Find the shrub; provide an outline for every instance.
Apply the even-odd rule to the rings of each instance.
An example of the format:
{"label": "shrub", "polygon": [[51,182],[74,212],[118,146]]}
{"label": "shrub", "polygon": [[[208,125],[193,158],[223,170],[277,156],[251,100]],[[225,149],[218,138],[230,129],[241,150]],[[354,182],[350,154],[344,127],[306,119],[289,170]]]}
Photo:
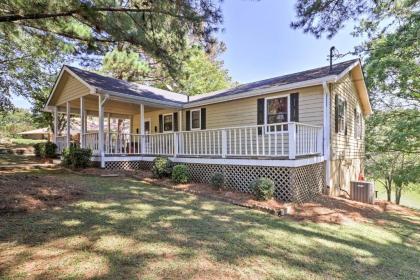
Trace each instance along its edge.
{"label": "shrub", "polygon": [[42,158],[55,158],[56,156],[56,152],[57,146],[55,143],[51,142],[47,141],[49,142],[38,143],[34,145],[33,144],[35,155]]}
{"label": "shrub", "polygon": [[173,167],[172,172],[172,180],[176,183],[186,183],[190,180],[189,179],[188,169],[186,165],[177,165]]}
{"label": "shrub", "polygon": [[73,168],[74,169],[81,168],[85,168],[90,166],[91,162],[92,151],[89,149],[85,149],[72,145],[68,148],[64,149],[63,154],[62,164],[67,167]]}
{"label": "shrub", "polygon": [[223,173],[215,172],[211,177],[210,182],[212,186],[216,189],[222,189],[224,185],[225,181],[224,175]]}
{"label": "shrub", "polygon": [[251,188],[254,192],[258,200],[267,200],[273,197],[274,191],[274,182],[271,180],[267,178],[260,178],[253,181],[250,186]]}
{"label": "shrub", "polygon": [[157,178],[169,177],[171,175],[172,169],[172,163],[168,158],[164,157],[156,157],[153,162],[152,170],[153,174],[154,177]]}

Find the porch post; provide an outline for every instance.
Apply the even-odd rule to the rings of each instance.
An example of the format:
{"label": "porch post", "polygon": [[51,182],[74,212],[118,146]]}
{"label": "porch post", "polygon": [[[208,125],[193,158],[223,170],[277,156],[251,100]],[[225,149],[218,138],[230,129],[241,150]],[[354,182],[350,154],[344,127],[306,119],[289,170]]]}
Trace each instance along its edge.
{"label": "porch post", "polygon": [[57,107],[56,105],[53,109],[53,113],[54,125],[53,130],[54,128],[53,135],[53,142],[56,143],[57,143],[58,129],[58,112]]}
{"label": "porch post", "polygon": [[295,159],[296,157],[296,123],[292,122],[293,123],[288,123],[289,149],[289,159]]}
{"label": "porch post", "polygon": [[144,105],[142,104],[140,104],[140,128],[141,146],[141,154],[144,154],[145,152],[145,136],[144,117]]}
{"label": "porch post", "polygon": [[66,116],[67,126],[66,131],[67,129],[66,142],[66,146],[67,148],[70,147],[71,137],[71,131],[70,114],[70,103],[68,100],[66,103]]}
{"label": "porch post", "polygon": [[179,122],[178,126],[179,130],[178,128],[179,131],[183,131],[182,128],[182,110],[179,110],[178,113],[178,117],[179,121],[178,124]]}
{"label": "porch post", "polygon": [[111,131],[111,114],[109,113],[107,113],[107,132],[110,133]]}
{"label": "porch post", "polygon": [[103,104],[105,100],[103,96],[101,95],[99,95],[98,114],[99,112],[99,130],[98,141],[99,147],[98,147],[101,163],[100,162],[101,168],[105,168],[104,148],[104,104]]}
{"label": "porch post", "polygon": [[85,118],[86,120],[85,112],[86,114],[85,107],[84,97],[80,97],[80,114],[81,128],[80,137],[81,147],[84,148],[85,148],[85,141],[86,125]]}

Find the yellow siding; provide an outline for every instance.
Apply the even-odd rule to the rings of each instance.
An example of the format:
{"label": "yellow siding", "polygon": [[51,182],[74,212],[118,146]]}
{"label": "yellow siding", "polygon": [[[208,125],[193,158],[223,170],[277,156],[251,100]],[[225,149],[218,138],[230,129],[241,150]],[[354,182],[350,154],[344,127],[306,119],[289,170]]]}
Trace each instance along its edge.
{"label": "yellow siding", "polygon": [[[360,101],[354,84],[350,75],[348,74],[336,83],[332,85],[331,104],[331,143],[332,159],[337,159],[341,158],[348,159],[358,159],[364,157],[364,132],[362,129],[362,138],[356,140],[354,126],[354,110],[357,106],[360,111]],[[335,133],[335,96],[337,95],[344,97],[347,102],[347,110],[346,114],[347,130],[347,136],[342,133]],[[362,121],[362,125],[364,128],[364,118]]]}
{"label": "yellow siding", "polygon": [[50,104],[53,105],[61,105],[68,101],[73,100],[85,95],[89,94],[89,88],[83,84],[75,78],[66,72],[64,72],[60,81],[56,88],[55,92]]}
{"label": "yellow siding", "polygon": [[[280,92],[272,94],[241,99],[218,103],[194,108],[184,109],[182,113],[182,130],[186,129],[185,119],[186,121],[186,111],[198,108],[206,108],[206,117],[207,119],[206,128],[211,129],[228,127],[249,126],[257,125],[257,99],[267,97],[274,97],[274,96],[299,92],[299,122],[321,126],[323,119],[323,91],[321,86],[317,86],[288,91]],[[158,115],[166,113],[175,112],[170,110],[158,110],[146,113],[144,118],[151,118],[152,133],[154,130],[154,126],[158,127]],[[134,116],[133,128],[135,132],[139,125],[139,115]]]}
{"label": "yellow siding", "polygon": [[[354,83],[350,73],[336,83],[332,85],[331,92],[331,166],[332,194],[336,195],[340,194],[339,187],[348,191],[350,186],[350,181],[357,180],[360,173],[363,173],[364,157],[364,131],[362,128],[362,139],[357,139],[355,136],[354,121],[354,110],[357,106],[361,110],[360,100]],[[347,128],[347,135],[335,132],[335,96],[338,95],[347,99],[347,110],[346,114]],[[362,119],[362,127],[364,128],[366,120]]]}

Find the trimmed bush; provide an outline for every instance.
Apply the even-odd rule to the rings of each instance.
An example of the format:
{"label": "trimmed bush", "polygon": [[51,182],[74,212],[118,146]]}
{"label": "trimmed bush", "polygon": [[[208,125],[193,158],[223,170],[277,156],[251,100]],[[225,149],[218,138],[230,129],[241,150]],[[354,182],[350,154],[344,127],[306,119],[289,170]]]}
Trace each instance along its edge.
{"label": "trimmed bush", "polygon": [[182,183],[186,183],[188,182],[190,178],[189,179],[188,169],[186,165],[184,165],[180,164],[182,165],[177,165],[173,167],[172,172],[172,178],[173,182],[178,183],[176,184]]}
{"label": "trimmed bush", "polygon": [[274,190],[275,186],[273,181],[267,178],[260,178],[255,180],[249,185],[254,192],[258,200],[267,200],[272,198],[274,193]]}
{"label": "trimmed bush", "polygon": [[74,169],[82,168],[86,168],[90,166],[91,164],[91,160],[92,152],[90,149],[86,149],[78,147],[74,145],[72,145],[68,148],[64,149],[62,156],[63,156],[62,163],[65,166]]}
{"label": "trimmed bush", "polygon": [[225,179],[224,174],[222,173],[216,172],[211,176],[210,181],[210,183],[214,188],[219,190],[223,188],[224,187]]}
{"label": "trimmed bush", "polygon": [[57,146],[55,143],[51,142],[47,141],[49,142],[38,143],[34,145],[33,144],[35,154],[37,157],[46,158],[55,158],[56,156],[56,152]]}
{"label": "trimmed bush", "polygon": [[172,163],[168,158],[164,157],[156,157],[153,162],[152,170],[153,174],[154,177],[157,178],[169,177],[171,175],[172,171]]}

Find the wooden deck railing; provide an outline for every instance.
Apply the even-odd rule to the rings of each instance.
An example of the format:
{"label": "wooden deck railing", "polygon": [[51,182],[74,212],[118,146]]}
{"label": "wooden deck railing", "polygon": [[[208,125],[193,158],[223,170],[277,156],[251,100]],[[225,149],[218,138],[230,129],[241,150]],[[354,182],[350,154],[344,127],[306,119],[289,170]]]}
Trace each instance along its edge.
{"label": "wooden deck railing", "polygon": [[[300,123],[290,122],[278,124],[236,127],[163,133],[145,135],[108,132],[104,133],[104,153],[111,155],[150,155],[183,156],[238,157],[286,157],[293,159],[298,156],[322,154],[322,139],[323,135],[321,127]],[[82,143],[84,147],[92,149],[94,155],[99,153],[99,132],[84,133]],[[66,136],[60,136],[60,143],[65,143]]]}

